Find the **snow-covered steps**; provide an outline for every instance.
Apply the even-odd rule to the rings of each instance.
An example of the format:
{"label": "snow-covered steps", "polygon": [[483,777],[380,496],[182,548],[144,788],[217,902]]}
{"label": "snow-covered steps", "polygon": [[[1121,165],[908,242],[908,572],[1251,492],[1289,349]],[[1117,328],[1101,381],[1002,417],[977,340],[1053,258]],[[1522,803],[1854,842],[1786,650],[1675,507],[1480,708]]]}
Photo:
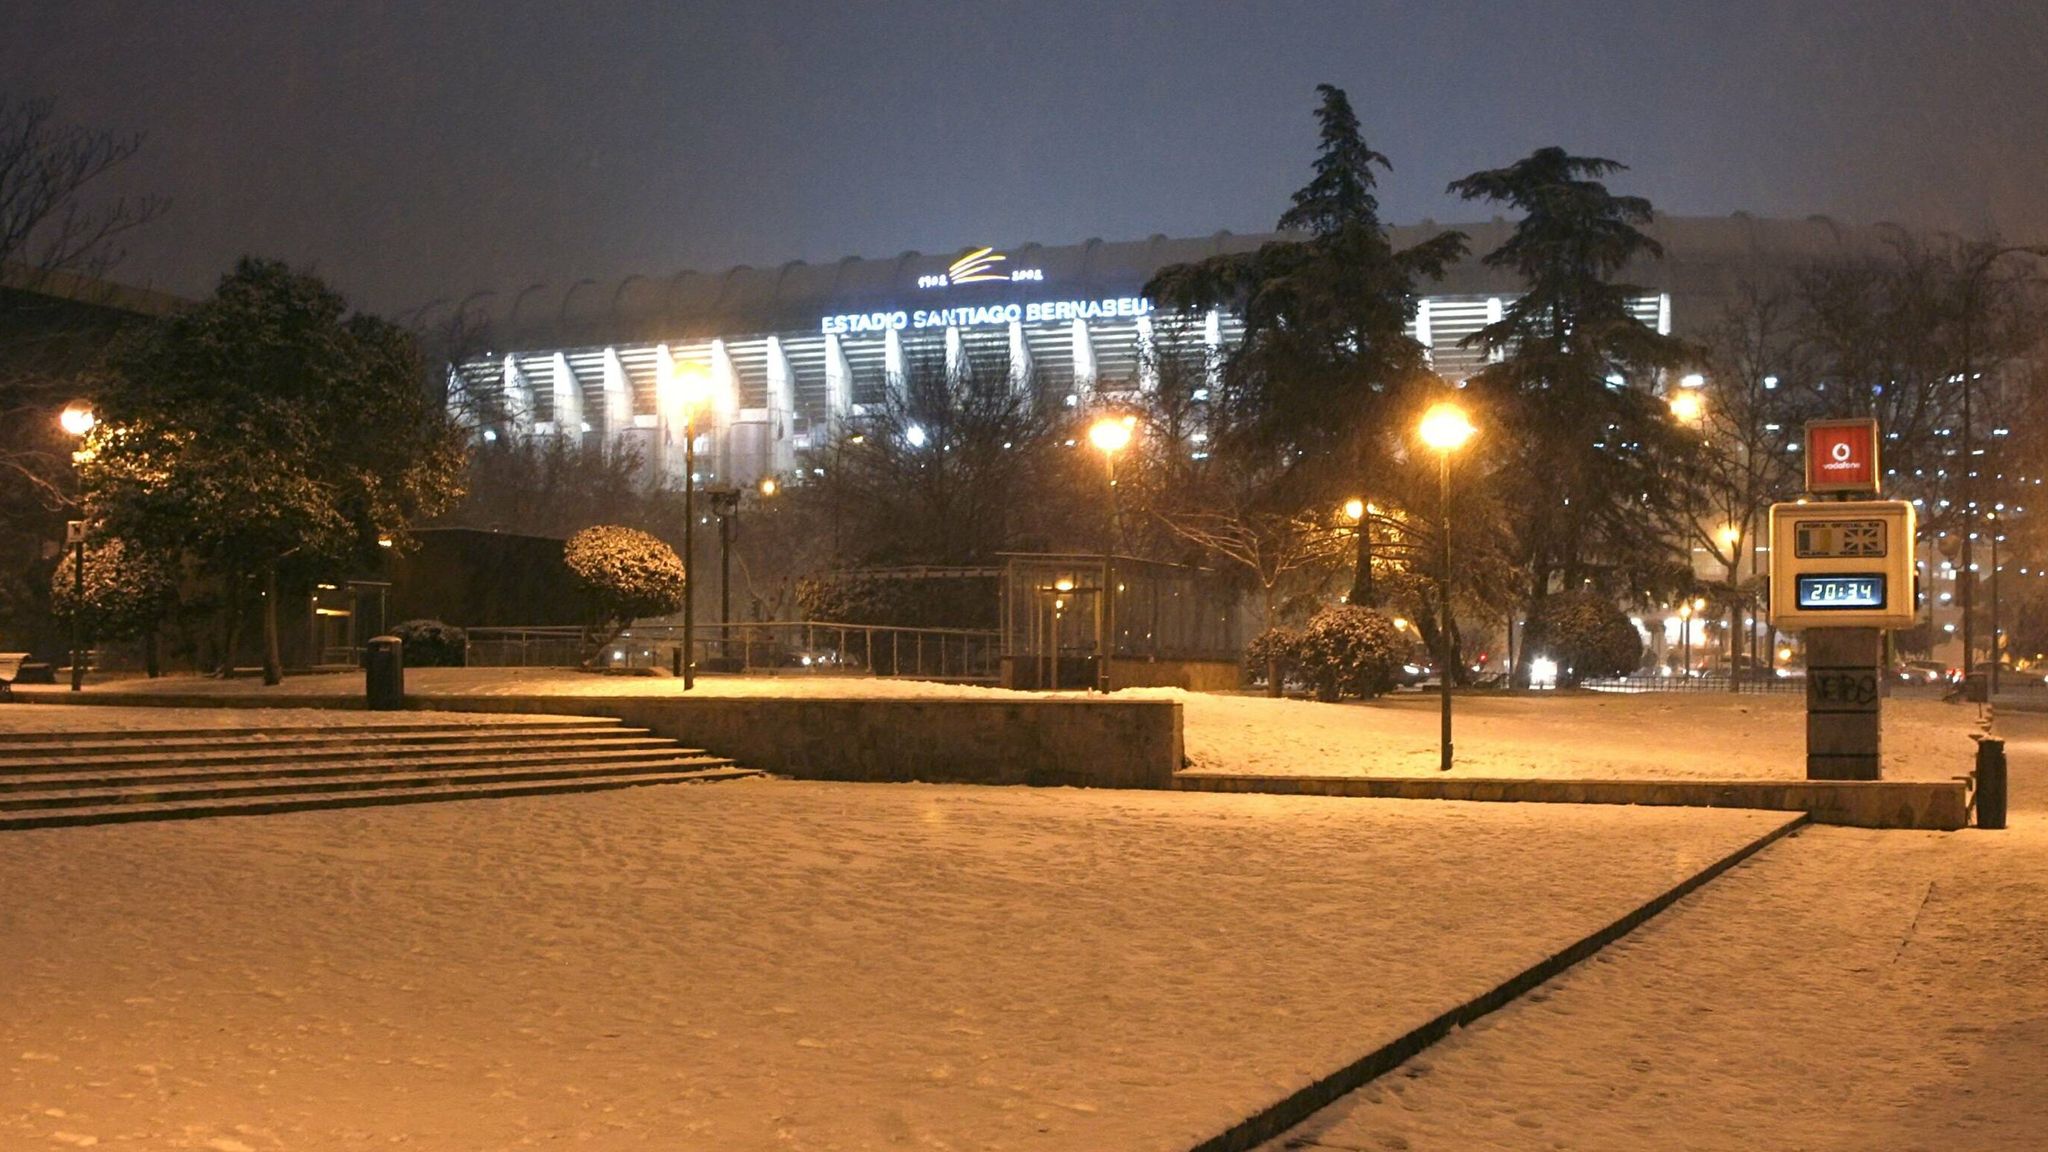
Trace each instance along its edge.
{"label": "snow-covered steps", "polygon": [[0,830],[598,790],[658,784],[721,781],[760,774],[720,757],[603,717],[485,723],[418,722],[265,728],[169,729],[154,731],[15,733],[0,748]]}

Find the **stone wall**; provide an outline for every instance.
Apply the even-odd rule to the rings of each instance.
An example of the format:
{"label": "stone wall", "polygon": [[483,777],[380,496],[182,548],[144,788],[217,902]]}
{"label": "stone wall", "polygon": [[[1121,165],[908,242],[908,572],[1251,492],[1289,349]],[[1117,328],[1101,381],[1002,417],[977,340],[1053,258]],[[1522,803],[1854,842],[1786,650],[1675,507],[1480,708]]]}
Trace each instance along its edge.
{"label": "stone wall", "polygon": [[1167,789],[1182,764],[1182,715],[1178,702],[1150,700],[1012,700],[817,698],[428,696],[414,694],[405,701],[413,709],[614,716],[629,724],[728,756],[744,766],[794,778],[878,782],[908,781]]}

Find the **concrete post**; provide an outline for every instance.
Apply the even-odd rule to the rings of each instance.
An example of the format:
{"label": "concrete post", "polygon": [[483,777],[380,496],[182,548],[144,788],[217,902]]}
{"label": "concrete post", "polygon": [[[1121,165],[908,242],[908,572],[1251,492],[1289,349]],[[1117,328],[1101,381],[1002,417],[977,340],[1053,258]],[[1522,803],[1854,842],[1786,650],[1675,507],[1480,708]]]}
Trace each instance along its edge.
{"label": "concrete post", "polygon": [[1807,778],[1818,780],[1876,780],[1880,778],[1880,664],[1883,634],[1876,628],[1808,628],[1805,633],[1807,668]]}

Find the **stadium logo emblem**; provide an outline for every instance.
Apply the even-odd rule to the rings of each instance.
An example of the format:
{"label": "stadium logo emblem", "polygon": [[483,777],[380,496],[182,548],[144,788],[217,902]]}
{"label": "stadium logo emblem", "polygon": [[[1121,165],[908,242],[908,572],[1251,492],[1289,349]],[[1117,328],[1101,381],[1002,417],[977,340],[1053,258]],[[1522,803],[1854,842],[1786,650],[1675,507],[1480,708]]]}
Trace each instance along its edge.
{"label": "stadium logo emblem", "polygon": [[988,247],[982,247],[968,252],[953,262],[944,273],[923,275],[918,278],[919,288],[938,288],[976,283],[1042,281],[1044,277],[1041,269],[1005,269],[998,266],[1007,262],[1007,256]]}

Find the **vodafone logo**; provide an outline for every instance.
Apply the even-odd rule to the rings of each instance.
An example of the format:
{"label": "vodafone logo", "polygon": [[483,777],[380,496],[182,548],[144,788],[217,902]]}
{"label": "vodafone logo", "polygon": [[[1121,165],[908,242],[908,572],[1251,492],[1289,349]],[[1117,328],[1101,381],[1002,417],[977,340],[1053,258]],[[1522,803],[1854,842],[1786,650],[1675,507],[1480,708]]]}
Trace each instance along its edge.
{"label": "vodafone logo", "polygon": [[1817,421],[1807,426],[1808,489],[1812,491],[1877,491],[1877,444],[1875,420],[1858,420]]}

